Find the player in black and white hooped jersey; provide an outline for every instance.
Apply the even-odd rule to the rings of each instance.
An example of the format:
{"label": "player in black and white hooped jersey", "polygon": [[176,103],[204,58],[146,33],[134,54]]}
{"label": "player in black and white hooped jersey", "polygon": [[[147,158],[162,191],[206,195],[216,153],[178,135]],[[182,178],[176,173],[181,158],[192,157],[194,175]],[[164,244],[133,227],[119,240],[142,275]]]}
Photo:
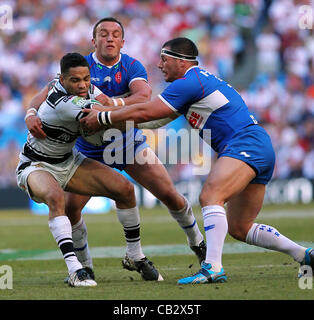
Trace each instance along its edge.
{"label": "player in black and white hooped jersey", "polygon": [[[46,139],[38,139],[29,134],[27,140],[20,154],[20,161],[16,170],[18,186],[26,192],[33,201],[46,203],[49,208],[49,219],[48,223],[50,230],[63,254],[68,270],[69,276],[68,285],[73,286],[97,286],[93,278],[93,273],[81,264],[77,258],[73,245],[71,224],[65,213],[65,196],[63,190],[83,195],[109,197],[116,202],[117,209],[123,212],[126,219],[139,229],[139,214],[136,203],[133,185],[123,176],[111,168],[92,159],[88,159],[74,148],[75,141],[81,133],[79,121],[83,114],[81,109],[94,103],[91,99],[95,93],[94,88],[90,86],[90,77],[89,66],[84,57],[77,53],[69,53],[61,59],[61,73],[59,80],[50,92],[46,100],[40,107],[38,113],[43,125],[43,129],[46,134]],[[145,257],[141,249],[139,230],[130,243],[127,242],[128,249],[140,257]],[[151,265],[149,270],[145,270],[145,280],[163,280],[160,273]],[[120,221],[123,226],[125,222]]]}
{"label": "player in black and white hooped jersey", "polygon": [[[98,88],[91,84],[87,92],[86,88],[79,88],[77,95],[69,95],[60,82],[59,79],[50,91],[47,98],[38,111],[38,115],[42,122],[43,129],[46,134],[46,139],[37,139],[29,131],[27,141],[24,147],[22,154],[32,160],[39,160],[54,164],[65,161],[72,154],[72,150],[77,138],[81,135],[80,125],[78,120],[82,117],[82,108],[88,107],[99,102],[93,99],[98,95],[103,93]],[[89,81],[89,76],[86,74],[86,81]]]}

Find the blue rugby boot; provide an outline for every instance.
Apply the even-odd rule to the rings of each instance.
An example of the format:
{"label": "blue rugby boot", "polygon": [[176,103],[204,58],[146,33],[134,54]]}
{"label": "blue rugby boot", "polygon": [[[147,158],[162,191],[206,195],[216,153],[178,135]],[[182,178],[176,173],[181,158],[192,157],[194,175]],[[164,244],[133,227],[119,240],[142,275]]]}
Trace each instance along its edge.
{"label": "blue rugby boot", "polygon": [[300,271],[298,275],[299,278],[303,276],[306,276],[306,272],[305,268],[302,269],[303,266],[310,266],[312,270],[312,276],[314,273],[314,249],[312,248],[308,248],[305,252],[305,256],[303,260],[300,264]]}
{"label": "blue rugby boot", "polygon": [[201,267],[201,268],[198,272],[191,276],[178,280],[178,284],[193,284],[214,283],[220,283],[225,282],[227,281],[227,277],[225,273],[223,268],[218,272],[211,271],[212,265],[209,263],[202,262]]}

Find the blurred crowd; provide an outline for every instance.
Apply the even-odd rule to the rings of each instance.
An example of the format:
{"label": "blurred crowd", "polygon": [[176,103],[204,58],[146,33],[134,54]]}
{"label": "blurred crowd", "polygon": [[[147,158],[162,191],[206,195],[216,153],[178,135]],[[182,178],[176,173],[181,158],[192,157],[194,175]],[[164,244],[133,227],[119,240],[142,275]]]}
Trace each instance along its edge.
{"label": "blurred crowd", "polygon": [[[156,66],[161,46],[165,41],[177,36],[187,36],[196,43],[200,51],[199,60],[201,66],[220,77],[230,82],[240,93],[258,120],[270,133],[277,155],[277,161],[274,178],[284,178],[304,176],[314,180],[314,38],[313,29],[300,29],[300,5],[310,5],[311,1],[283,0],[226,0],[222,1],[216,0],[157,0],[153,1],[135,0],[5,0],[6,8],[12,8],[12,28],[6,28],[6,21],[2,18],[0,28],[0,188],[15,184],[15,172],[19,150],[25,141],[27,132],[24,121],[25,109],[33,95],[55,76],[59,69],[59,60],[67,52],[77,51],[85,55],[93,50],[91,41],[93,24],[102,17],[112,16],[117,18],[125,25],[125,45],[122,51],[140,60],[147,69],[150,84],[153,90],[153,96],[160,92],[165,86],[161,73]],[[177,166],[177,170],[172,170],[174,180],[189,177],[187,166]],[[6,16],[10,20],[10,11]]]}

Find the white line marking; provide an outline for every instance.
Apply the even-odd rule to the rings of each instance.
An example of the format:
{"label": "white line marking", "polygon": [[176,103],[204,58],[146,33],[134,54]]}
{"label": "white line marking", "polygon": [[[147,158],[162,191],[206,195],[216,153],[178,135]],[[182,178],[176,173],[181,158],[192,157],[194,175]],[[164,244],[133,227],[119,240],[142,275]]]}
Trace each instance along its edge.
{"label": "white line marking", "polygon": [[[143,246],[143,250],[146,255],[150,257],[155,256],[183,255],[192,255],[194,254],[187,245],[181,244],[174,244],[172,245],[161,245],[157,246],[153,245],[149,246]],[[269,250],[249,245],[245,243],[224,243],[223,254],[255,253],[262,252],[272,252]],[[95,247],[90,249],[92,258],[122,258],[125,254],[125,247]],[[51,251],[41,253],[28,257],[17,257],[9,260],[46,260],[63,259],[61,252],[59,250]],[[314,247],[314,243],[312,242],[297,241],[297,243],[305,247]],[[15,250],[8,249],[0,250],[0,254],[7,252],[13,253]]]}

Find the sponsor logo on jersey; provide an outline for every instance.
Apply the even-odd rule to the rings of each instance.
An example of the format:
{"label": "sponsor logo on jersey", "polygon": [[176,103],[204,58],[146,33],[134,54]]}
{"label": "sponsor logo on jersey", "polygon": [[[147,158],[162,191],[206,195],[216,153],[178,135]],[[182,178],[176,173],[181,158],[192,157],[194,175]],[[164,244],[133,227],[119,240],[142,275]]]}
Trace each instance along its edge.
{"label": "sponsor logo on jersey", "polygon": [[71,141],[71,137],[70,135],[66,133],[63,133],[57,137],[58,139],[65,142],[69,142]]}
{"label": "sponsor logo on jersey", "polygon": [[193,111],[190,116],[188,120],[190,124],[193,128],[199,128],[200,125],[203,119],[203,117],[199,114]]}
{"label": "sponsor logo on jersey", "polygon": [[77,96],[74,98],[73,98],[71,102],[75,105],[80,106],[78,107],[83,107],[85,105],[86,101],[86,100],[81,97]]}
{"label": "sponsor logo on jersey", "polygon": [[122,75],[120,71],[118,71],[115,75],[115,79],[118,84],[120,84],[122,80]]}
{"label": "sponsor logo on jersey", "polygon": [[112,80],[112,78],[110,76],[106,76],[104,79],[104,82],[108,82],[106,81],[111,82]]}

